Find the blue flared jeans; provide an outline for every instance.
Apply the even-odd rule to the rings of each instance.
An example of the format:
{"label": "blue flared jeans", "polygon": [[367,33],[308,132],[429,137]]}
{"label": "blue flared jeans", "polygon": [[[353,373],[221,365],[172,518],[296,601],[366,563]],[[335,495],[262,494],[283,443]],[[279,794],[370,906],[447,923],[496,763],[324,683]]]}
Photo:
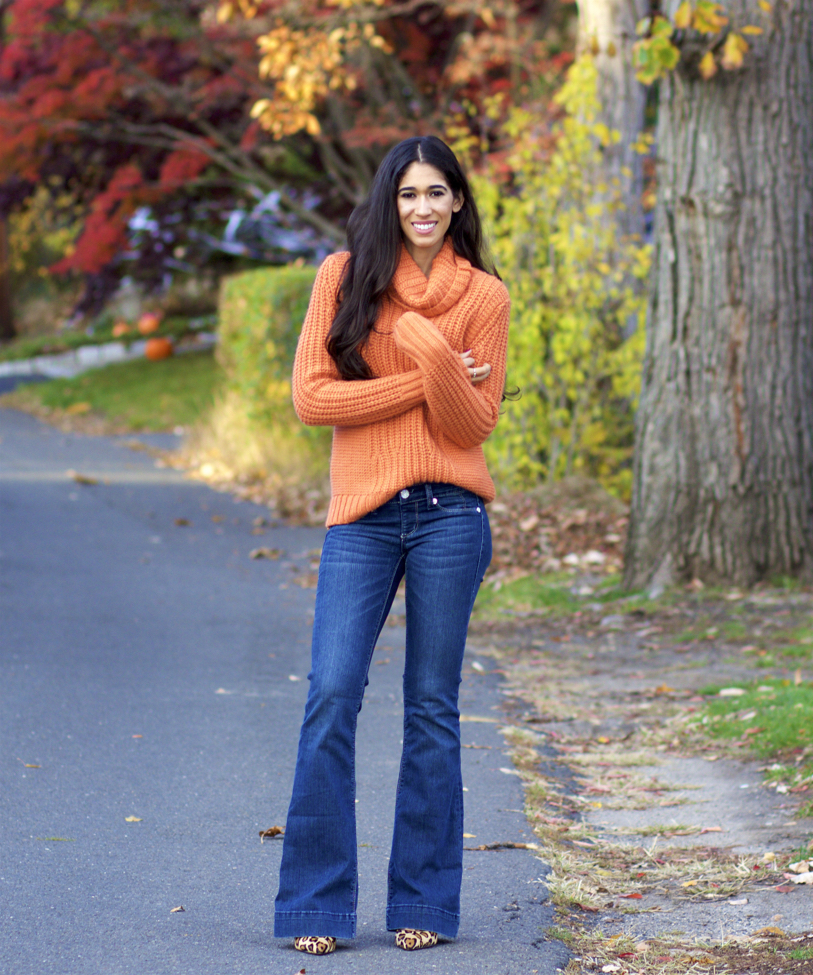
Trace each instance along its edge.
{"label": "blue flared jeans", "polygon": [[391,854],[388,867],[387,929],[417,928],[454,938],[459,928],[463,817],[458,698],[467,627],[476,594],[491,557],[491,536],[484,503],[473,493],[450,484],[422,484],[410,487],[354,523],[330,527],[323,546],[316,599],[309,692],[300,737],[292,797],[287,820],[275,915],[275,936],[356,936],[358,880],[355,810],[355,733],[373,651],[402,577],[406,583],[406,651],[403,681],[404,731]]}

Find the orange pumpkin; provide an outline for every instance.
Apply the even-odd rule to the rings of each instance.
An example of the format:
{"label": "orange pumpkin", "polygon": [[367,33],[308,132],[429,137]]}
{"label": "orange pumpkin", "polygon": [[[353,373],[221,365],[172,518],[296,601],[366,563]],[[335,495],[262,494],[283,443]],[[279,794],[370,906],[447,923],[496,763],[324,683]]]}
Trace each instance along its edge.
{"label": "orange pumpkin", "polygon": [[146,358],[152,361],[158,361],[169,357],[173,354],[174,348],[171,340],[164,337],[156,337],[148,340],[145,346],[145,354]]}
{"label": "orange pumpkin", "polygon": [[147,335],[157,331],[160,325],[161,319],[158,314],[151,312],[146,312],[139,319],[137,327],[139,332],[143,335]]}
{"label": "orange pumpkin", "polygon": [[112,329],[112,334],[114,338],[119,338],[129,333],[130,332],[130,328],[129,324],[123,321],[116,322]]}

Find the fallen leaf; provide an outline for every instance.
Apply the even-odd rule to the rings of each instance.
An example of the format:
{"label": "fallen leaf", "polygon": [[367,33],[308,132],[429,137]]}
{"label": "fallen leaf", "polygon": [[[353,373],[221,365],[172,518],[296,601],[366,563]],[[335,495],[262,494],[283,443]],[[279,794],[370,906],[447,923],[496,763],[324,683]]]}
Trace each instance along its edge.
{"label": "fallen leaf", "polygon": [[188,519],[183,517],[179,517],[174,519],[174,524],[179,527],[191,526],[191,521]]}
{"label": "fallen leaf", "polygon": [[710,827],[705,827],[700,830],[700,835],[712,832],[723,832],[722,828],[718,826],[714,826]]}
{"label": "fallen leaf", "polygon": [[744,695],[746,692],[743,688],[731,687],[721,689],[718,693],[722,697],[735,697]]}
{"label": "fallen leaf", "polygon": [[274,826],[260,832],[258,833],[262,844],[265,838],[272,838],[279,835],[284,835],[284,828],[278,826]]}
{"label": "fallen leaf", "polygon": [[767,926],[752,932],[752,937],[760,937],[765,938],[776,937],[785,938],[786,936],[785,932],[781,929],[775,926]]}
{"label": "fallen leaf", "polygon": [[600,911],[600,908],[588,905],[583,904],[575,901],[575,906],[581,910],[585,912],[596,913]]}
{"label": "fallen leaf", "polygon": [[740,906],[748,904],[748,898],[743,898],[738,900],[730,900],[726,902],[733,906]]}
{"label": "fallen leaf", "polygon": [[91,403],[84,401],[72,404],[65,409],[65,413],[72,416],[81,415],[89,412],[92,408]]}
{"label": "fallen leaf", "polygon": [[813,871],[808,871],[791,877],[793,884],[808,884],[813,885]]}
{"label": "fallen leaf", "polygon": [[90,485],[94,485],[98,484],[98,479],[92,477],[87,475],[84,475],[72,469],[66,470],[66,476],[70,479],[79,484]]}
{"label": "fallen leaf", "polygon": [[794,674],[794,686],[799,686],[803,683],[802,675],[800,667]]}
{"label": "fallen leaf", "polygon": [[788,864],[787,869],[794,873],[804,873],[813,870],[813,860],[801,860]]}
{"label": "fallen leaf", "polygon": [[654,691],[655,695],[670,693],[674,693],[675,689],[664,683],[655,688]]}
{"label": "fallen leaf", "polygon": [[788,894],[794,891],[796,887],[789,885],[780,885],[774,888],[778,892],[784,894]]}
{"label": "fallen leaf", "polygon": [[41,768],[41,766],[37,764],[24,764],[25,769],[26,768],[37,769]]}
{"label": "fallen leaf", "polygon": [[697,880],[689,880],[691,881],[684,882],[680,885],[684,888],[692,887],[697,885]]}
{"label": "fallen leaf", "polygon": [[170,912],[171,913],[185,912],[185,908],[182,906],[178,906],[171,909]]}
{"label": "fallen leaf", "polygon": [[141,822],[143,820],[140,818],[132,815],[125,818],[125,821],[129,823]]}
{"label": "fallen leaf", "polygon": [[638,892],[634,892],[626,895],[619,895],[624,899],[642,899],[643,895]]}
{"label": "fallen leaf", "polygon": [[254,549],[249,552],[249,558],[254,559],[262,559],[277,560],[284,555],[284,551],[280,549],[264,547],[260,547]]}
{"label": "fallen leaf", "polygon": [[516,849],[539,850],[539,845],[532,843],[508,842],[495,842],[497,843],[486,844],[474,847],[464,847],[464,850],[471,851],[488,851],[506,849]]}

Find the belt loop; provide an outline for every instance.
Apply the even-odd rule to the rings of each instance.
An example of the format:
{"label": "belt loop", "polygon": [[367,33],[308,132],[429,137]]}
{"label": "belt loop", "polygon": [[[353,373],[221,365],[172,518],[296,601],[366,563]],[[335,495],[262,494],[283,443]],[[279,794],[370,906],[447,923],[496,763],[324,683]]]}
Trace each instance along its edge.
{"label": "belt loop", "polygon": [[425,486],[426,501],[428,506],[431,507],[433,503],[434,499],[433,487],[431,483],[427,482],[426,481]]}

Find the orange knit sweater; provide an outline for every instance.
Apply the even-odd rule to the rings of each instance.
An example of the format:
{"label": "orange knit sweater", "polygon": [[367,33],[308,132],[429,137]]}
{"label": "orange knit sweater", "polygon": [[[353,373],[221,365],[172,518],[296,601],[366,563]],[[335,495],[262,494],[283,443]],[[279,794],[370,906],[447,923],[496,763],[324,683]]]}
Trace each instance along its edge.
{"label": "orange knit sweater", "polygon": [[[454,251],[448,238],[427,279],[403,247],[399,265],[363,354],[375,378],[357,381],[342,380],[324,342],[336,312],[336,296],[348,253],[331,254],[319,269],[296,353],[292,382],[294,406],[304,424],[334,426],[331,466],[332,495],[326,525],[352,523],[394,496],[401,489],[420,482],[449,483],[468,489],[490,502],[495,494],[481,446],[496,425],[504,385],[509,306],[508,291],[498,279],[474,268]],[[486,381],[474,386],[459,353],[471,349],[477,364],[490,363],[493,370]]]}

